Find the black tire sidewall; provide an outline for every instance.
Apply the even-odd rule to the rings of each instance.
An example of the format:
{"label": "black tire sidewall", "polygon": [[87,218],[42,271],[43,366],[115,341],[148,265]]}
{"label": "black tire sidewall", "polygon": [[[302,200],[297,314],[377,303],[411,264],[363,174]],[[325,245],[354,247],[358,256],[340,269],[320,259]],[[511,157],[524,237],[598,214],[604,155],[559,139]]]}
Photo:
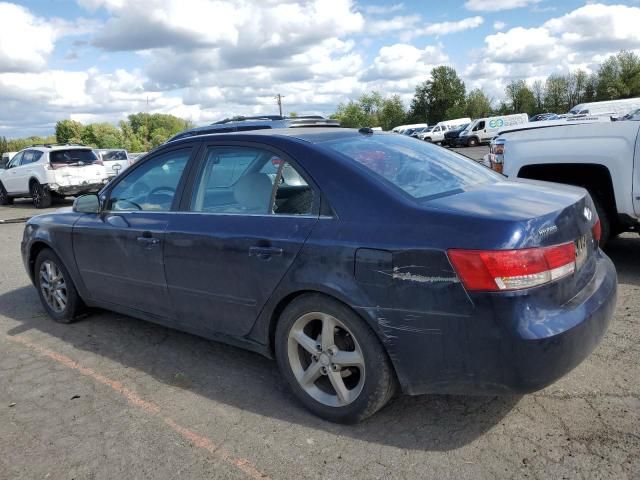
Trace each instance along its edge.
{"label": "black tire sidewall", "polygon": [[13,203],[13,199],[9,197],[9,196],[3,184],[1,182],[0,185],[0,205],[10,205]]}
{"label": "black tire sidewall", "polygon": [[[61,323],[72,323],[80,313],[83,307],[83,303],[78,294],[72,279],[67,269],[57,255],[50,249],[46,248],[39,253],[34,264],[34,282],[42,304],[50,317],[55,321]],[[50,308],[43,296],[40,286],[39,272],[41,265],[47,260],[56,264],[63,274],[67,290],[67,304],[63,312],[56,312]]]}
{"label": "black tire sidewall", "polygon": [[[275,342],[276,358],[279,368],[296,397],[310,410],[317,415],[329,421],[340,423],[356,423],[368,417],[384,406],[395,392],[396,386],[395,374],[385,351],[371,328],[354,312],[344,304],[323,295],[311,295],[298,296],[283,312],[276,327]],[[332,407],[324,405],[311,397],[300,386],[291,369],[288,358],[288,334],[295,321],[303,315],[315,311],[324,312],[337,318],[347,326],[360,345],[365,361],[365,383],[359,397],[351,404],[341,407]]]}
{"label": "black tire sidewall", "polygon": [[470,138],[467,143],[467,146],[470,147],[474,147],[478,145],[478,141],[474,138]]}
{"label": "black tire sidewall", "polygon": [[[32,194],[32,198],[35,208],[40,209],[47,208],[51,206],[52,200],[51,192],[44,186],[37,181],[33,181],[31,185],[30,193]],[[39,195],[41,200],[37,204],[34,195],[34,190],[38,190]]]}

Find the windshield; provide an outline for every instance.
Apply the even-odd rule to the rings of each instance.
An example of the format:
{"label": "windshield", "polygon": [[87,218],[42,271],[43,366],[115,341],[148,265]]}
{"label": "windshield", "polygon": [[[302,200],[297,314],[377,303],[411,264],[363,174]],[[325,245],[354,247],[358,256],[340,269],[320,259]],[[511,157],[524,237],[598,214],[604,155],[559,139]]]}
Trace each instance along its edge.
{"label": "windshield", "polygon": [[50,152],[50,163],[53,164],[82,165],[92,164],[98,160],[97,155],[90,149],[72,149],[68,150],[59,150]]}
{"label": "windshield", "polygon": [[417,199],[427,199],[460,192],[474,185],[493,183],[501,179],[499,175],[467,158],[428,143],[391,135],[373,135],[344,138],[322,142],[323,145],[346,156],[392,184],[397,188]]}
{"label": "windshield", "polygon": [[101,156],[103,161],[108,161],[127,160],[127,152],[124,150],[114,150],[110,151],[100,151]]}

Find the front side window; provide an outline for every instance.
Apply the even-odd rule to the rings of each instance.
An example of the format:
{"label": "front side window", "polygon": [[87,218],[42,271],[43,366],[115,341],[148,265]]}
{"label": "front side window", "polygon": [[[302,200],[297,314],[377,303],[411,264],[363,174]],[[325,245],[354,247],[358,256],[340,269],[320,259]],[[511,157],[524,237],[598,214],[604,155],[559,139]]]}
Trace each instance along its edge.
{"label": "front side window", "polygon": [[148,160],[124,176],[111,191],[108,209],[115,211],[170,211],[181,177],[191,153],[191,148],[187,148],[162,154]]}
{"label": "front side window", "polygon": [[191,204],[191,211],[209,213],[260,215],[278,214],[299,215],[311,215],[314,195],[312,189],[292,165],[265,149],[246,147],[212,147],[207,151],[205,159],[197,178]]}
{"label": "front side window", "polygon": [[19,165],[24,154],[24,152],[19,152],[19,153],[15,155],[9,163],[7,167],[8,168],[13,168]]}
{"label": "front side window", "polygon": [[393,135],[377,135],[367,136],[359,135],[357,136],[322,142],[320,144],[342,154],[366,168],[368,172],[383,178],[399,189],[417,199],[428,199],[459,192],[474,185],[493,183],[502,179],[499,175],[469,159],[460,155],[424,142],[414,142],[405,138]]}

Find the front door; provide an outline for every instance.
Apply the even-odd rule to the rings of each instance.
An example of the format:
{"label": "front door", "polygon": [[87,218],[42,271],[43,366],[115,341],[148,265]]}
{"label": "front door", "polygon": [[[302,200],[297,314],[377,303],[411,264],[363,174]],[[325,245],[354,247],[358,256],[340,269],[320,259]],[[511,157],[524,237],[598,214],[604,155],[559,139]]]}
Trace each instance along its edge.
{"label": "front door", "polygon": [[287,162],[266,147],[226,146],[210,145],[205,152],[193,183],[193,191],[184,212],[172,216],[167,230],[165,249],[165,266],[169,291],[179,322],[185,329],[196,330],[204,334],[246,335],[251,329],[262,308],[295,259],[318,219],[319,199],[315,189]]}
{"label": "front door", "polygon": [[122,176],[108,192],[104,212],[97,214],[88,214],[79,219],[74,226],[73,241],[75,257],[82,279],[92,299],[105,303],[122,306],[164,318],[173,318],[168,294],[163,264],[165,233],[180,186],[182,177],[191,154],[191,148],[182,148],[159,154],[146,160]]}
{"label": "front door", "polygon": [[19,165],[24,154],[24,152],[20,152],[14,156],[7,166],[8,167],[5,171],[3,175],[2,181],[4,186],[8,193],[24,193],[28,191],[28,189],[21,190],[20,188],[18,179],[20,175]]}

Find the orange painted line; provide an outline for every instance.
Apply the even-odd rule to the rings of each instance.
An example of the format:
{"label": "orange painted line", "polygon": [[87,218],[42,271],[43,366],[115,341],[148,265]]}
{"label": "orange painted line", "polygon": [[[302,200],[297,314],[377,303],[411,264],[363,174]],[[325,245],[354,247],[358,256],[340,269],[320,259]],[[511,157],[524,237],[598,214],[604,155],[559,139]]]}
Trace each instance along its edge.
{"label": "orange painted line", "polygon": [[[92,369],[84,366],[64,355],[21,337],[15,336],[4,336],[10,341],[24,345],[44,356],[100,383],[107,386],[124,397],[128,403],[141,409],[149,414],[156,415],[161,413],[161,408],[155,403],[145,400],[135,392],[122,385],[122,383],[104,376]],[[197,447],[233,466],[241,471],[254,480],[270,480],[269,476],[259,470],[246,459],[234,456],[229,452],[216,444],[208,438],[180,425],[169,417],[160,416],[170,428]]]}

